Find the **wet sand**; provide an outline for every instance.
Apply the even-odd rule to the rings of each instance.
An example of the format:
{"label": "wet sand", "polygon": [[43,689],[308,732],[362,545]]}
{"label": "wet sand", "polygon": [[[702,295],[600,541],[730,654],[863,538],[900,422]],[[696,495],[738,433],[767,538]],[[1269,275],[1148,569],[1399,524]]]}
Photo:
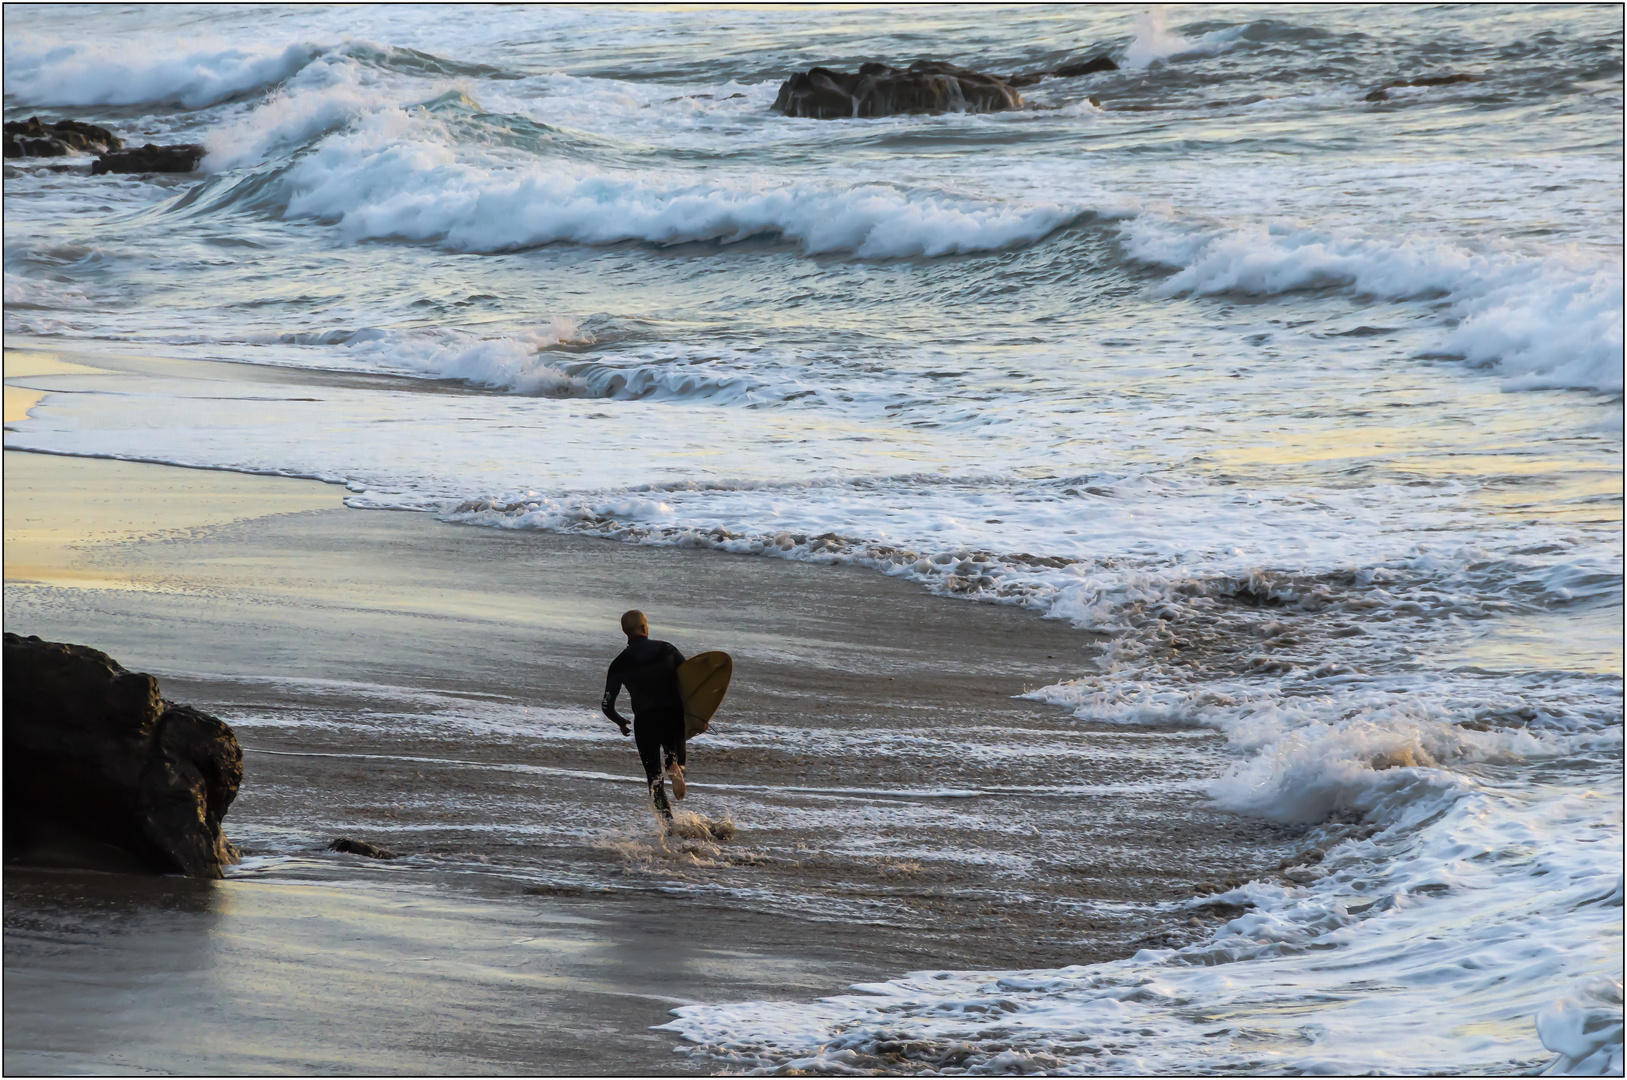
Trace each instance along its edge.
{"label": "wet sand", "polygon": [[[1218,738],[1196,728],[1098,729],[1018,694],[1082,672],[1091,638],[1020,609],[943,598],[868,570],[443,524],[426,515],[345,510],[339,488],[298,481],[9,452],[5,455],[6,629],[92,645],[160,678],[166,696],[204,706],[232,723],[245,747],[245,784],[225,826],[251,855],[227,882],[210,885],[9,868],[6,879],[6,1070],[617,1072],[706,1070],[654,1026],[677,1002],[812,997],[912,969],[1053,966],[1111,958],[1198,932],[1206,918],[1176,906],[1224,881],[1259,876],[1294,848],[1295,833],[1205,809],[1197,785],[1225,766]],[[736,683],[713,731],[691,743],[691,812],[735,827],[728,837],[661,835],[642,796],[637,756],[595,709],[621,610],[636,606],[687,653],[717,647],[735,654]],[[339,834],[385,844],[404,857],[381,863],[325,850]],[[224,1048],[209,1035],[211,1015],[233,1032]]]}
{"label": "wet sand", "polygon": [[7,1074],[166,1072],[193,1075],[287,1073],[619,1073],[696,1071],[669,1033],[652,1030],[676,1004],[694,1001],[818,995],[862,971],[850,958],[820,958],[818,950],[757,948],[707,936],[671,933],[655,905],[623,905],[598,913],[445,886],[430,875],[402,874],[338,882],[210,881],[12,869],[5,876],[5,1067]]}

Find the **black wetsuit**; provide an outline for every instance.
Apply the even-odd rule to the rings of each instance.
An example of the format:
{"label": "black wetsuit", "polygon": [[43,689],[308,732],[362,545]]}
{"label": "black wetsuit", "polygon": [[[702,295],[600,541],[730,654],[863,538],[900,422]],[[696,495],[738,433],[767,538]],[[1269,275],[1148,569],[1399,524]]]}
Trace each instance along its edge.
{"label": "black wetsuit", "polygon": [[683,708],[675,672],[685,657],[670,643],[639,637],[631,640],[625,650],[614,659],[609,667],[602,707],[605,714],[619,725],[628,723],[616,710],[616,699],[624,686],[628,691],[634,716],[634,737],[657,810],[665,817],[672,817],[662,779],[664,750],[667,764],[685,765],[685,726]]}

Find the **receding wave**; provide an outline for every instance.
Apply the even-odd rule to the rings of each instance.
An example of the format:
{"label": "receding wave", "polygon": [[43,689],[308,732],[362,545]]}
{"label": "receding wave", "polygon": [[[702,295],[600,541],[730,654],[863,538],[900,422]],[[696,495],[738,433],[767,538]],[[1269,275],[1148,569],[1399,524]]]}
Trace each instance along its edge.
{"label": "receding wave", "polygon": [[254,335],[245,340],[256,346],[292,346],[317,350],[314,360],[299,359],[300,366],[346,371],[359,370],[459,381],[482,388],[538,397],[706,402],[714,404],[771,405],[807,401],[822,405],[830,396],[824,388],[807,386],[792,373],[775,377],[753,370],[751,357],[715,347],[703,349],[677,344],[652,345],[629,353],[577,355],[596,343],[594,334],[568,318],[556,318],[529,331],[489,336],[454,328],[387,330],[369,327]]}
{"label": "receding wave", "polygon": [[[1622,1064],[1621,981],[1597,974],[1598,958],[1620,942],[1620,856],[1589,836],[1600,796],[1619,798],[1620,780],[1605,780],[1599,795],[1545,793],[1538,798],[1460,789],[1421,799],[1413,813],[1359,828],[1328,827],[1280,881],[1259,882],[1185,904],[1181,916],[1219,913],[1225,922],[1205,940],[1179,949],[1147,948],[1120,962],[1015,971],[920,971],[812,1002],[760,1001],[681,1006],[666,1028],[685,1036],[700,1060],[729,1071],[760,1074],[859,1075],[890,1073],[1021,1075],[1258,1072],[1263,1060],[1285,1073],[1528,1072],[1610,1075]],[[1491,1039],[1475,1028],[1490,1014],[1499,1026]],[[1407,980],[1383,975],[1397,966],[1424,974]],[[1315,1000],[1316,1023],[1306,1024],[1306,1000]],[[1392,1037],[1371,1038],[1376,1023]]]}

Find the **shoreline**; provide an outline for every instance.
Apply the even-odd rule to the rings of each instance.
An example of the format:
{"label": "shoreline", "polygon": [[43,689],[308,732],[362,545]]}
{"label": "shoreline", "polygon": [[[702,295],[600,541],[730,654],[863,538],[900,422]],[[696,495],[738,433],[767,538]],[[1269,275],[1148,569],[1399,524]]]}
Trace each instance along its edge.
{"label": "shoreline", "polygon": [[[454,525],[419,514],[365,514],[320,482],[6,451],[6,628],[100,647],[129,668],[158,674],[166,697],[199,705],[233,724],[245,749],[245,780],[225,829],[251,856],[221,887],[223,897],[255,897],[254,889],[334,889],[459,899],[494,918],[597,919],[593,949],[652,948],[678,971],[655,1002],[580,1020],[612,1027],[617,1037],[570,1068],[597,1071],[708,1069],[671,1050],[678,1037],[648,1032],[674,1003],[821,996],[916,969],[1046,967],[1108,959],[1207,932],[1213,922],[1173,908],[1222,882],[1271,872],[1299,832],[1202,808],[1179,778],[1224,767],[1218,735],[1195,729],[1119,732],[1073,720],[1064,709],[1011,696],[1075,674],[1089,636],[1025,610],[942,597],[867,569]],[[660,836],[641,804],[636,758],[595,710],[603,666],[621,645],[614,619],[629,605],[651,611],[656,635],[736,655],[736,684],[714,731],[691,744],[691,811],[739,828],[728,843]],[[71,927],[101,909],[89,897],[141,893],[150,880],[8,869],[7,971],[8,1005],[7,1069],[60,1070],[43,1012],[78,1013],[83,987],[59,958],[88,956]],[[276,969],[284,926],[234,898],[220,910],[252,913],[228,925],[153,909],[141,917],[219,961],[200,969],[248,1002]],[[307,1033],[254,1060],[188,1058],[177,1044],[116,1063],[105,1050],[149,1022],[160,1001],[111,1015],[74,1044],[75,1067],[297,1068],[317,1060]],[[465,1067],[563,1071],[545,1056],[513,1061],[472,1035],[450,1059]],[[397,946],[364,933],[353,963],[337,963],[332,978],[359,988]],[[383,842],[405,857],[381,864],[324,850],[337,834]],[[113,965],[132,979],[163,964],[143,930]],[[1078,747],[1053,766],[1022,757],[1026,733]],[[497,995],[514,976],[497,948],[476,993]],[[408,1032],[432,1021],[410,1000],[380,1023]],[[569,1037],[574,1020],[541,1021],[536,1038]],[[393,1070],[425,1068],[398,1046]],[[561,974],[561,999],[588,974]],[[439,914],[416,933],[468,916]]]}

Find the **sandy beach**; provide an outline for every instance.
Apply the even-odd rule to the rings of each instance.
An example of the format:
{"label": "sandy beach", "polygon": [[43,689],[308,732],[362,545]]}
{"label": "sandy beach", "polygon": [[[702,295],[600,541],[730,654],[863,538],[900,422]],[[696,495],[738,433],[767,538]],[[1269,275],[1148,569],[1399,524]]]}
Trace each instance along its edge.
{"label": "sandy beach", "polygon": [[[659,1025],[674,1004],[761,998],[806,1000],[902,970],[1095,961],[1195,935],[1204,919],[1174,920],[1158,906],[1275,867],[1295,834],[1153,793],[1175,768],[1197,779],[1223,765],[1215,737],[1199,730],[1092,731],[1057,708],[1012,697],[1063,676],[1090,638],[1018,609],[945,599],[866,570],[449,525],[427,515],[347,510],[329,485],[114,461],[6,453],[6,628],[100,647],[131,668],[156,673],[168,697],[201,705],[233,723],[245,748],[245,784],[225,824],[250,857],[218,885],[11,868],[6,876],[7,1071],[637,1071],[700,1068]],[[737,657],[736,685],[714,731],[692,743],[690,812],[734,826],[728,840],[661,835],[642,797],[635,754],[594,708],[605,664],[620,646],[615,617],[637,604],[686,649],[725,648]],[[1070,733],[1077,752],[1048,761],[1001,755],[1023,733]],[[380,863],[324,850],[340,834],[385,844],[405,857]],[[749,736],[764,721],[806,732],[807,754],[763,747]],[[890,727],[916,749],[898,754],[863,750]],[[1067,794],[1025,794],[1036,777],[1073,785]]]}

